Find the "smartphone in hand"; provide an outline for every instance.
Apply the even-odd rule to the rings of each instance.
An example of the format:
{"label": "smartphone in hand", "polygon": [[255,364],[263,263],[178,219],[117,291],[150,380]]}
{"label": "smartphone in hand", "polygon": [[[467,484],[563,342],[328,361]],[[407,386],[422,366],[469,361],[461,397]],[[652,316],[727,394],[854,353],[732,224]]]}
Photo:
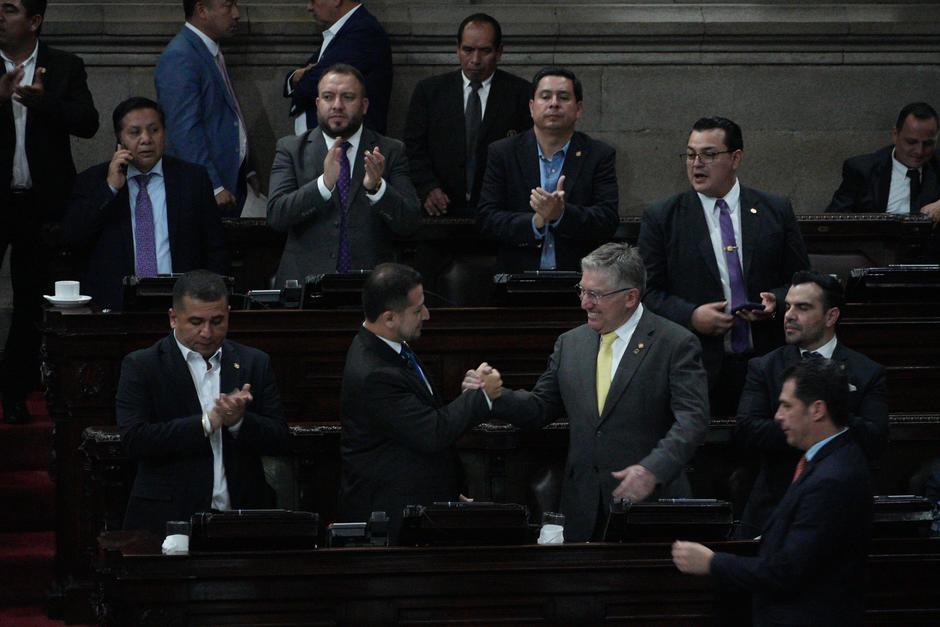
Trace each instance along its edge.
{"label": "smartphone in hand", "polygon": [[763,304],[759,303],[750,302],[746,302],[737,306],[732,309],[731,314],[734,315],[741,311],[762,311],[766,308]]}

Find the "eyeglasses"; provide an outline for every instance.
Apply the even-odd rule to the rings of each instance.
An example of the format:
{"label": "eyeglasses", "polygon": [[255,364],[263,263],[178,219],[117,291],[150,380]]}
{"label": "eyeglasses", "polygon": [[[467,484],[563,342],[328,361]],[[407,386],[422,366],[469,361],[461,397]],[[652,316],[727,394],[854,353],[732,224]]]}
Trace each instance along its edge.
{"label": "eyeglasses", "polygon": [[601,299],[623,292],[636,288],[630,287],[623,288],[603,293],[599,293],[592,290],[585,290],[580,284],[576,284],[574,288],[580,300],[586,298],[590,303],[597,304]]}
{"label": "eyeglasses", "polygon": [[725,150],[723,151],[707,151],[699,153],[692,152],[690,151],[679,156],[689,163],[694,163],[697,158],[704,164],[710,164],[714,162],[718,155],[733,153],[733,150]]}

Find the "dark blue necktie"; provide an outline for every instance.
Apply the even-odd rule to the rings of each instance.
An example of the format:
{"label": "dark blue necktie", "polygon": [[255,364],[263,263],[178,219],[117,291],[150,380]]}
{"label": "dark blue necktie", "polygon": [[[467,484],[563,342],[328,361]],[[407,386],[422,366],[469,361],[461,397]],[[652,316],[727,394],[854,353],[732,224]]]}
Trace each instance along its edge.
{"label": "dark blue necktie", "polygon": [[419,364],[415,354],[406,343],[402,343],[401,355],[408,365],[418,376],[430,390],[431,388]]}

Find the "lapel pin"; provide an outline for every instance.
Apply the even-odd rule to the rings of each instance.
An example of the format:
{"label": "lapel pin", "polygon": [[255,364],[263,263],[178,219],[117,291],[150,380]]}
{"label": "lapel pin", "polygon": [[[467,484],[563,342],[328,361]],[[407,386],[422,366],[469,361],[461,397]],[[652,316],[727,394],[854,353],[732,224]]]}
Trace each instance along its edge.
{"label": "lapel pin", "polygon": [[758,212],[756,208],[754,207],[753,206],[750,210],[750,214],[751,213],[756,215]]}
{"label": "lapel pin", "polygon": [[580,157],[582,156],[582,152],[581,150],[577,150],[575,154],[576,157]]}
{"label": "lapel pin", "polygon": [[240,368],[240,364],[236,362],[236,363],[233,364],[233,366],[235,369],[239,369]]}
{"label": "lapel pin", "polygon": [[641,341],[633,351],[633,354],[639,354],[639,352],[645,348],[645,344]]}

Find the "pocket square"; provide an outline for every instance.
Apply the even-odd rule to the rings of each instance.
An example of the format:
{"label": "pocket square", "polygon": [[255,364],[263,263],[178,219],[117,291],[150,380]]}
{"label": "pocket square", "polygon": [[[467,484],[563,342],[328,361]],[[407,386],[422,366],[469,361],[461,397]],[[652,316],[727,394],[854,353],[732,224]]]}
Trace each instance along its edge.
{"label": "pocket square", "polygon": [[854,392],[858,390],[857,389],[853,384],[849,383],[848,388],[850,392]]}

